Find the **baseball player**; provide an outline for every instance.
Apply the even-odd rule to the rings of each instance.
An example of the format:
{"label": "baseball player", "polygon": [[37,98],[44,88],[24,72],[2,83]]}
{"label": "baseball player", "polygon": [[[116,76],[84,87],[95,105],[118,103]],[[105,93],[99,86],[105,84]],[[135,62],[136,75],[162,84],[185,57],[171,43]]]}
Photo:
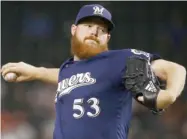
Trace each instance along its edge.
{"label": "baseball player", "polygon": [[[8,82],[21,82],[35,80],[51,83],[58,84],[57,92],[55,97],[56,115],[54,134],[54,139],[127,139],[132,112],[132,100],[133,98],[154,113],[157,114],[170,106],[180,95],[184,87],[186,74],[185,68],[179,64],[164,60],[160,56],[152,54],[139,50],[133,49],[111,50],[108,49],[108,43],[111,36],[111,32],[115,27],[112,21],[112,15],[106,8],[101,5],[95,4],[84,5],[79,11],[74,24],[71,27],[71,32],[72,36],[71,41],[71,49],[72,57],[70,58],[61,65],[60,69],[53,69],[41,67],[36,67],[23,62],[6,64],[1,68],[2,75]],[[16,73],[16,78],[12,80],[5,77],[10,73]],[[166,83],[165,88],[161,88],[159,80],[165,81]]]}

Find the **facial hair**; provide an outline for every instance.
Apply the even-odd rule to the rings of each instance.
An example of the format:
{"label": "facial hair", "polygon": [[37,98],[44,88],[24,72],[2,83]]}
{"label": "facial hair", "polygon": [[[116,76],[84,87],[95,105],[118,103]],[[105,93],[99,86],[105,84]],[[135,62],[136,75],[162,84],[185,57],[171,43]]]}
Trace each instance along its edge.
{"label": "facial hair", "polygon": [[[80,41],[76,35],[76,34],[72,36],[71,41],[71,53],[74,57],[75,54],[79,59],[84,60],[82,59],[87,59],[97,55],[97,54],[101,54],[100,53],[108,50],[108,45],[107,43],[102,45],[100,45],[99,40],[94,36],[85,37],[84,41],[82,42]],[[92,46],[92,44],[86,44],[85,41],[86,40],[88,39],[93,40],[98,44],[94,44],[97,46]]]}

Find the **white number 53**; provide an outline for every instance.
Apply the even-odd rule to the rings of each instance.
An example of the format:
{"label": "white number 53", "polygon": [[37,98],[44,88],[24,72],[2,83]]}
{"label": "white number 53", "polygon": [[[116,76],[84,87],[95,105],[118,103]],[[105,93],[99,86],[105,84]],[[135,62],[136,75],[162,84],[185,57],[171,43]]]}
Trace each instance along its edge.
{"label": "white number 53", "polygon": [[[73,110],[79,111],[78,113],[74,113],[73,116],[74,118],[78,119],[82,117],[85,113],[85,110],[83,106],[82,107],[84,100],[83,98],[79,99],[75,99],[73,105]],[[99,100],[96,98],[91,98],[87,100],[87,102],[90,106],[90,108],[91,108],[96,112],[94,113],[88,112],[86,113],[88,117],[97,117],[100,113]]]}

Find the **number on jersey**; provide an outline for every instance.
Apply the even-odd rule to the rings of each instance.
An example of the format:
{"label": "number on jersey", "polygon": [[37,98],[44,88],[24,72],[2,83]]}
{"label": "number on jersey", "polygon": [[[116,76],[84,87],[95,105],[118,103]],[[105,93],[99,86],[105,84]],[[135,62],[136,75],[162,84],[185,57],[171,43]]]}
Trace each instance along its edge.
{"label": "number on jersey", "polygon": [[[100,113],[99,100],[96,98],[91,98],[87,100],[87,103],[91,106],[89,107],[95,111],[94,113],[91,112],[87,112],[86,115],[89,117],[94,118],[92,117],[97,117]],[[82,107],[84,100],[83,98],[79,99],[75,99],[73,105],[73,110],[79,111],[79,113],[74,113],[73,116],[76,120],[77,119],[81,118],[85,113],[85,110],[83,106]]]}

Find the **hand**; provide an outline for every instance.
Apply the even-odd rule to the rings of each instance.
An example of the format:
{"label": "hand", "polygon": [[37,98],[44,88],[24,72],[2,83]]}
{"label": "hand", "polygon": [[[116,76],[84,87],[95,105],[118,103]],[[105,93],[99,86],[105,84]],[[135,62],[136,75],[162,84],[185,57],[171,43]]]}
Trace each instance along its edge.
{"label": "hand", "polygon": [[12,81],[7,81],[10,82],[18,82],[29,81],[33,80],[37,78],[37,67],[33,66],[23,62],[18,62],[20,63],[8,63],[4,65],[3,66],[1,70],[1,73],[4,78],[6,74],[9,73],[16,73],[17,76],[16,80]]}
{"label": "hand", "polygon": [[[160,109],[164,109],[168,107],[168,106],[172,104],[176,101],[176,97],[172,95],[171,91],[167,90],[160,90],[158,94],[157,101],[157,108]],[[139,101],[144,102],[143,96],[141,96],[139,97],[138,98]]]}

